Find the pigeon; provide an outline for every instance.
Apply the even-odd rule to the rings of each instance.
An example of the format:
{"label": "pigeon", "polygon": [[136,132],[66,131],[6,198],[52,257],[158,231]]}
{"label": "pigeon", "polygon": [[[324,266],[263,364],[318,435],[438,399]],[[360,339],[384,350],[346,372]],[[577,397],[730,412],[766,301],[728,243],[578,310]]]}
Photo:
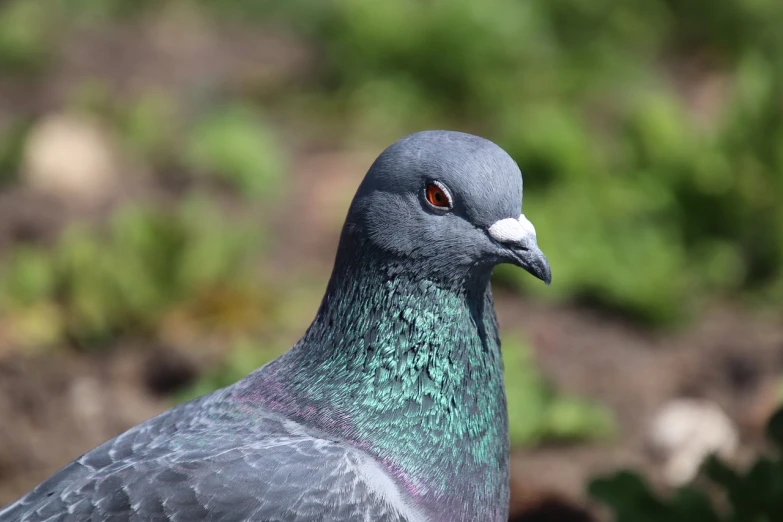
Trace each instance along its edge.
{"label": "pigeon", "polygon": [[181,404],[82,455],[0,513],[0,522],[86,521],[441,522],[507,521],[509,506],[509,450],[508,423],[499,334],[490,285],[493,268],[502,262],[517,265],[548,284],[552,281],[549,263],[537,244],[535,228],[522,213],[522,175],[515,161],[495,143],[473,135],[451,131],[424,131],[404,137],[384,150],[369,169],[349,207],[330,280],[314,320],[301,338],[289,351],[230,386]]}

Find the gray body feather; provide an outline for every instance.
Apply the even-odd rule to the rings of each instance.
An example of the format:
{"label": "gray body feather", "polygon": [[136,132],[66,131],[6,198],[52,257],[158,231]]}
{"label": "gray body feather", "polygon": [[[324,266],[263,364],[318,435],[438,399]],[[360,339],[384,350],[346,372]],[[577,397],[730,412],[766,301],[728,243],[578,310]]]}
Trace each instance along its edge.
{"label": "gray body feather", "polygon": [[173,409],[140,425],[92,450],[62,469],[17,502],[0,511],[0,522],[138,521],[185,522],[205,521],[324,522],[411,522],[422,519],[403,499],[396,487],[370,456],[355,448],[256,406],[236,402],[231,398],[233,386]]}

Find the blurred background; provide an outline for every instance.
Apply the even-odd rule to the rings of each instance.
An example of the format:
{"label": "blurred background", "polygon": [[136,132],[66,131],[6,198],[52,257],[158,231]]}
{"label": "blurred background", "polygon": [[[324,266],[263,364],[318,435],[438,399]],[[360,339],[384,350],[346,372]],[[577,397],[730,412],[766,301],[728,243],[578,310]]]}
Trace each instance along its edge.
{"label": "blurred background", "polygon": [[[87,449],[183,400],[231,383],[293,345],[312,319],[329,276],[340,226],[355,189],[372,161],[388,144],[411,132],[435,127],[467,131],[495,140],[515,158],[525,175],[524,211],[535,224],[555,277],[549,288],[516,269],[498,269],[494,283],[503,335],[514,455],[512,511],[517,520],[604,521],[607,483],[592,479],[629,467],[661,494],[694,480],[701,458],[714,450],[740,467],[766,448],[764,425],[783,397],[783,4],[776,0],[395,0],[268,1],[264,0],[6,0],[0,4],[0,505],[11,501]],[[643,486],[632,480],[624,482],[629,499]]]}

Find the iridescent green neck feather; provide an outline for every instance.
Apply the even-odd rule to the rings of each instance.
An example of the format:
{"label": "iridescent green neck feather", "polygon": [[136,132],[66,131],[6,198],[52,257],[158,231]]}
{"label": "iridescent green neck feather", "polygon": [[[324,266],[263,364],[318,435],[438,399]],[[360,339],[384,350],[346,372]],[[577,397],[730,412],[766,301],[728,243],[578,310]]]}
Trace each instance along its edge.
{"label": "iridescent green neck feather", "polygon": [[412,495],[425,505],[449,506],[434,519],[498,519],[486,511],[489,506],[508,506],[508,438],[506,406],[498,332],[489,285],[491,267],[452,272],[448,278],[427,278],[433,271],[411,265],[410,260],[392,260],[344,236],[333,277],[316,318],[303,339],[289,353],[265,369],[282,388],[280,400],[285,403],[288,414],[367,450],[381,460]]}

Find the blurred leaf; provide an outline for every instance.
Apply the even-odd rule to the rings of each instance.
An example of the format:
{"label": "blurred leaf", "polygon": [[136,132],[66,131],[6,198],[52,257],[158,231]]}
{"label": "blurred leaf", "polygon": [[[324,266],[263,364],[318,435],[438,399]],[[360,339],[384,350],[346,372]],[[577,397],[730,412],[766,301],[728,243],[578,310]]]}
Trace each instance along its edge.
{"label": "blurred leaf", "polygon": [[37,302],[50,295],[53,291],[56,280],[56,276],[46,253],[30,246],[18,246],[7,255],[0,265],[0,304],[11,307],[24,307]]}
{"label": "blurred leaf", "polygon": [[213,111],[197,122],[188,137],[185,149],[185,160],[189,167],[198,173],[207,173],[223,179],[231,183],[242,193],[252,197],[269,198],[279,193],[283,168],[283,156],[280,146],[272,132],[251,108],[244,106],[231,106]]}
{"label": "blurred leaf", "polygon": [[766,430],[767,435],[774,444],[781,450],[783,450],[783,408],[779,408],[774,414],[767,423]]}
{"label": "blurred leaf", "polygon": [[[0,310],[8,310],[25,317],[37,317],[35,311],[55,307],[54,315],[62,318],[62,327],[53,326],[53,330],[82,346],[99,347],[118,335],[154,335],[170,311],[184,307],[208,312],[201,313],[202,328],[229,331],[255,329],[259,322],[258,308],[261,304],[248,280],[248,262],[255,253],[261,235],[257,229],[250,235],[234,222],[230,225],[212,209],[207,201],[190,200],[174,211],[136,207],[123,208],[112,216],[107,230],[95,230],[82,226],[69,226],[53,250],[37,247],[15,246],[0,266]],[[52,336],[34,335],[38,339]]]}
{"label": "blurred leaf", "polygon": [[678,520],[684,522],[720,522],[721,519],[712,505],[706,493],[692,488],[682,488],[673,495],[669,502],[671,511],[676,514],[674,520]]}
{"label": "blurred leaf", "polygon": [[57,4],[53,5],[45,0],[8,0],[0,5],[0,70],[6,74],[11,73],[31,72],[40,68],[52,54],[55,48],[52,43],[55,32],[54,22],[57,18]]}
{"label": "blurred leaf", "polygon": [[703,465],[703,470],[708,478],[725,489],[728,492],[736,489],[741,483],[741,478],[739,474],[724,463],[716,456],[712,455],[706,459]]}
{"label": "blurred leaf", "polygon": [[690,488],[679,489],[667,500],[660,500],[646,482],[639,474],[629,471],[620,471],[608,476],[592,480],[588,486],[590,496],[607,505],[615,512],[617,522],[721,522],[721,518],[715,511],[706,494],[698,490]]}
{"label": "blurred leaf", "polygon": [[18,177],[22,159],[24,145],[30,126],[28,122],[24,121],[14,121],[7,126],[0,129],[0,187],[15,182]]}
{"label": "blurred leaf", "polygon": [[[656,499],[645,480],[637,474],[629,471],[621,471],[607,477],[594,479],[588,486],[588,491],[591,497],[608,505],[614,510],[618,517],[618,521],[628,521],[635,520],[640,522],[645,521],[664,520],[659,518],[668,511],[663,503]],[[635,514],[640,518],[631,518]]]}
{"label": "blurred leaf", "polygon": [[172,157],[176,154],[176,138],[180,124],[175,103],[164,92],[151,92],[144,95],[134,103],[126,107],[122,124],[124,135],[134,149],[145,159],[156,165],[168,166],[166,162],[172,161]]}
{"label": "blurred leaf", "polygon": [[567,397],[563,397],[552,401],[547,417],[547,422],[552,438],[565,440],[586,439],[598,439],[607,437],[613,434],[616,428],[613,417],[608,409],[583,399]]}

